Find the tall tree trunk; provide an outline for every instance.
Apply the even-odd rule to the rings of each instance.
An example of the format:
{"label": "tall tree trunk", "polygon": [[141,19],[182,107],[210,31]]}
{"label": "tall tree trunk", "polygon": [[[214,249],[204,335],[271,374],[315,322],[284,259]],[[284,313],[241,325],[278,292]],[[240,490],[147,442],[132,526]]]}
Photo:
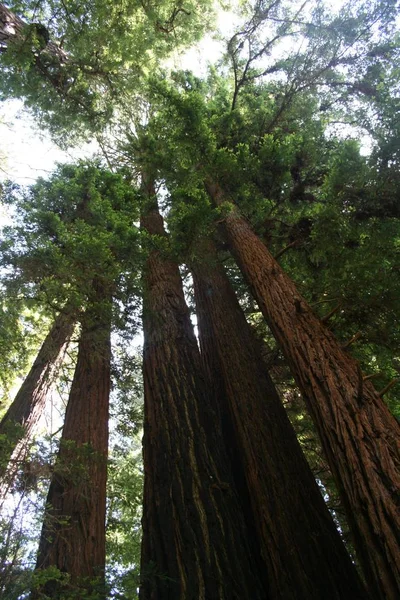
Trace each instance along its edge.
{"label": "tall tree trunk", "polygon": [[[145,421],[144,426],[144,462],[145,478],[144,489],[141,600],[221,600],[266,599],[267,595],[261,581],[257,557],[253,556],[248,535],[230,471],[228,459],[217,420],[206,392],[199,351],[184,298],[178,266],[155,248],[150,251],[144,270],[144,304],[143,308]],[[152,235],[165,236],[162,219],[154,202],[142,218],[141,228]],[[148,185],[147,195],[154,196],[154,189]]]}
{"label": "tall tree trunk", "polygon": [[[399,425],[371,383],[364,380],[359,366],[340,346],[332,334],[313,313],[294,285],[234,206],[224,218],[225,232],[233,254],[286,358],[305,399],[316,426],[346,511],[358,556],[374,598],[395,600],[400,597],[400,535],[398,505],[400,478]],[[218,206],[230,200],[216,183],[207,183],[208,192]]]}
{"label": "tall tree trunk", "polygon": [[[93,283],[93,292],[81,321],[82,325],[77,362],[68,402],[60,447],[49,490],[39,548],[36,569],[55,567],[70,578],[66,592],[56,580],[50,580],[39,590],[52,598],[78,597],[75,590],[83,590],[82,594],[88,593],[97,585],[102,586],[105,566],[105,530],[108,423],[110,380],[110,352],[111,296],[109,283],[104,283],[98,278]],[[35,591],[31,597],[37,598]]]}
{"label": "tall tree trunk", "polygon": [[0,435],[7,436],[1,451],[0,478],[6,477],[8,488],[17,471],[10,464],[11,458],[18,459],[15,454],[22,438],[28,438],[41,415],[45,405],[47,395],[58,369],[63,348],[72,335],[76,316],[73,312],[66,310],[59,314],[46,337],[30,370],[12,403],[0,423]]}
{"label": "tall tree trunk", "polygon": [[198,260],[192,266],[201,350],[209,371],[217,378],[216,386],[225,388],[227,411],[232,422],[230,441],[238,450],[234,467],[242,473],[241,481],[246,481],[255,529],[268,575],[269,594],[272,599],[309,600],[356,598],[366,598],[367,594],[347,553],[301,449],[273,383],[264,366],[257,342],[246,319],[222,266],[218,262],[217,252],[211,240],[204,240],[197,248]]}

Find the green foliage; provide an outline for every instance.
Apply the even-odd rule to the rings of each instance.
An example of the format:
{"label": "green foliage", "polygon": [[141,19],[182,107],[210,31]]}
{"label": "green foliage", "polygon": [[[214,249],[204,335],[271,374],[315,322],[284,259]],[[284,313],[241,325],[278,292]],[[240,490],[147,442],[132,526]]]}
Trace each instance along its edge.
{"label": "green foliage", "polygon": [[32,577],[33,569],[36,559],[36,549],[41,523],[50,470],[51,453],[49,449],[50,439],[44,441],[30,444],[28,449],[18,457],[17,476],[5,501],[3,494],[5,481],[2,482],[0,501],[1,505],[0,534],[0,591],[1,597],[10,600],[18,600],[28,597],[32,586]]}
{"label": "green foliage", "polygon": [[4,302],[0,305],[0,373],[1,390],[0,413],[7,407],[9,393],[15,379],[16,373],[21,373],[26,365],[27,361],[27,349],[24,343],[24,334],[20,319],[20,307],[12,303]]}
{"label": "green foliage", "polygon": [[109,565],[107,576],[108,583],[111,589],[110,597],[118,599],[125,598],[131,600],[137,598],[137,590],[139,586],[140,576],[141,515],[143,476],[141,460],[141,447],[140,438],[136,437],[127,447],[115,446],[110,459],[108,490],[109,506],[107,520],[107,553]]}
{"label": "green foliage", "polygon": [[57,567],[52,566],[45,569],[35,571],[33,578],[33,589],[41,587],[49,581],[56,581],[62,585],[66,585],[68,583],[69,579],[68,575],[60,571]]}
{"label": "green foliage", "polygon": [[67,302],[78,309],[85,304],[87,296],[91,294],[92,281],[97,277],[116,285],[118,298],[128,301],[137,286],[137,270],[140,263],[140,251],[137,244],[138,234],[135,222],[138,218],[137,192],[121,176],[110,172],[93,163],[82,163],[76,166],[64,165],[48,180],[40,180],[20,197],[13,193],[8,199],[16,213],[16,225],[5,227],[1,244],[3,251],[2,266],[13,271],[9,279],[19,286],[26,297],[30,297],[58,309]]}
{"label": "green foliage", "polygon": [[[40,120],[45,122],[60,140],[69,134],[69,139],[87,136],[89,132],[102,131],[108,124],[114,111],[123,108],[131,96],[140,89],[143,79],[160,61],[174,50],[192,43],[210,26],[213,10],[211,1],[195,2],[191,0],[183,2],[172,0],[137,2],[133,0],[114,4],[102,1],[85,5],[75,0],[40,2],[29,1],[12,3],[8,6],[21,16],[26,15],[28,23],[32,17],[41,22],[28,24],[20,34],[9,39],[6,52],[1,55],[1,92],[4,97],[21,97]],[[53,44],[44,45],[48,34]],[[75,129],[71,138],[71,125]]]}
{"label": "green foliage", "polygon": [[211,203],[204,190],[196,189],[186,190],[182,188],[178,188],[174,193],[171,199],[171,208],[168,218],[168,226],[171,232],[174,252],[176,256],[190,258],[193,252],[196,252],[197,241],[203,237],[209,235],[215,228],[214,222],[218,216],[219,212],[211,206]]}
{"label": "green foliage", "polygon": [[139,584],[143,474],[141,455],[141,440],[143,421],[143,386],[141,368],[142,360],[138,350],[132,351],[123,344],[116,346],[112,370],[114,391],[111,398],[111,445],[108,475],[108,506],[106,530],[107,534],[107,580],[109,588],[109,597],[118,600],[132,600],[137,598],[137,591]]}
{"label": "green foliage", "polygon": [[[90,467],[97,463],[104,463],[105,459],[103,454],[96,452],[90,444],[86,443],[77,445],[76,441],[62,438],[60,442],[60,450],[56,461],[53,468],[53,471],[58,481],[64,481],[66,486],[76,489],[80,488],[85,489],[85,486],[90,485]],[[60,521],[57,517],[57,522],[59,525]]]}
{"label": "green foliage", "polygon": [[20,424],[12,422],[6,423],[5,432],[0,435],[0,469],[2,473],[6,469],[9,462],[10,455],[15,447],[17,443],[23,436],[24,432],[24,428]]}
{"label": "green foliage", "polygon": [[55,597],[65,600],[102,600],[104,597],[104,585],[100,577],[92,579],[82,578],[75,583],[71,583],[69,575],[54,566],[50,566],[45,569],[38,569],[33,572],[32,576],[31,589],[36,592],[41,599],[48,600]]}
{"label": "green foliage", "polygon": [[10,286],[2,285],[2,293],[0,293],[0,419],[11,403],[11,397],[18,379],[23,377],[29,368],[30,363],[45,335],[49,324],[46,314],[28,300],[24,298]]}
{"label": "green foliage", "polygon": [[23,560],[24,550],[27,544],[31,541],[29,536],[24,529],[18,529],[17,523],[13,520],[0,518],[0,589],[1,597],[5,600],[13,600],[26,597],[26,592],[30,589],[31,579],[31,570],[26,562]]}

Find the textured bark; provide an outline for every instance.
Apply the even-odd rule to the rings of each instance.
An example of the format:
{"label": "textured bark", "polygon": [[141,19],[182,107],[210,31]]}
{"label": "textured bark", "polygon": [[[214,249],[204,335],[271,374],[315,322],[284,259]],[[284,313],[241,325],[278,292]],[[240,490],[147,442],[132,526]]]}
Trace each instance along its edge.
{"label": "textured bark", "polygon": [[366,598],[367,594],[349,557],[303,454],[276,390],[264,366],[258,345],[226,275],[218,260],[215,247],[209,239],[198,246],[198,254],[201,258],[192,266],[201,350],[209,372],[219,388],[219,397],[223,395],[222,386],[226,391],[226,419],[231,419],[229,442],[240,450],[234,459],[236,472],[241,470],[240,485],[245,480],[252,510],[251,521],[256,524],[254,534],[258,539],[268,575],[269,596],[274,599],[307,600],[358,598]]}
{"label": "textured bark", "polygon": [[[0,53],[5,51],[10,44],[16,41],[24,40],[26,28],[28,24],[2,4],[0,4]],[[49,40],[45,47],[39,51],[36,49],[32,49],[32,53],[36,58],[36,66],[41,67],[40,54],[46,55],[46,54],[54,58],[56,62],[61,65],[66,62],[68,58],[66,53],[54,42]]]}
{"label": "textured bark", "polygon": [[22,19],[21,19],[11,11],[4,5],[0,3],[0,49],[3,45],[5,47],[13,40],[18,37],[22,37],[24,29],[26,25]]}
{"label": "textured bark", "polygon": [[[8,487],[11,479],[15,474],[15,470],[8,464],[12,458],[16,460],[15,453],[22,437],[28,438],[41,415],[45,405],[47,395],[58,369],[63,348],[72,335],[76,316],[67,310],[58,316],[46,337],[30,370],[9,408],[0,423],[0,435],[8,433],[15,442],[8,444],[4,454],[2,448],[2,464],[0,468],[0,477],[6,476]],[[15,431],[16,426],[21,426],[19,431]]]}
{"label": "textured bark", "polygon": [[[399,425],[371,383],[363,380],[359,365],[340,346],[332,334],[313,313],[294,285],[234,207],[224,219],[225,230],[232,251],[272,331],[283,351],[310,410],[343,502],[359,559],[374,598],[395,600],[400,597],[400,534],[398,504],[400,481]],[[221,188],[214,184],[208,184],[207,188],[215,203],[220,205],[228,199]]]}
{"label": "textured bark", "polygon": [[[50,486],[38,554],[36,569],[55,567],[70,577],[70,586],[90,592],[92,588],[91,582],[97,578],[101,588],[105,564],[105,527],[108,427],[110,380],[110,338],[111,306],[109,289],[98,280],[93,283],[93,295],[82,318],[82,329],[79,343],[77,363],[68,402],[60,448]],[[50,581],[40,590],[52,598],[62,598],[64,592],[56,581]],[[33,594],[33,598],[40,597]]]}
{"label": "textured bark", "polygon": [[[143,309],[144,343],[144,390],[145,394],[144,459],[145,480],[144,489],[141,600],[217,600],[267,599],[267,594],[260,580],[258,563],[249,546],[250,542],[231,475],[220,429],[206,392],[199,352],[182,291],[182,285],[177,265],[163,256],[156,248],[148,256],[144,272],[144,305]],[[154,206],[142,219],[142,228],[153,235],[165,236],[161,217]]]}

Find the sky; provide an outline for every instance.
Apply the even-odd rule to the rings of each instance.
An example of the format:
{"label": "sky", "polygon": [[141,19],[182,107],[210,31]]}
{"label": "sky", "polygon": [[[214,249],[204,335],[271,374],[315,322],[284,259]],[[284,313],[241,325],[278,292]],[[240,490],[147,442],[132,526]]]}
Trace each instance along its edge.
{"label": "sky", "polygon": [[23,102],[19,100],[10,100],[0,104],[0,180],[11,179],[23,185],[28,185],[34,182],[38,177],[50,174],[56,162],[67,162],[85,154],[85,148],[69,152],[64,152],[55,145],[47,134],[39,130],[33,119],[23,108]]}

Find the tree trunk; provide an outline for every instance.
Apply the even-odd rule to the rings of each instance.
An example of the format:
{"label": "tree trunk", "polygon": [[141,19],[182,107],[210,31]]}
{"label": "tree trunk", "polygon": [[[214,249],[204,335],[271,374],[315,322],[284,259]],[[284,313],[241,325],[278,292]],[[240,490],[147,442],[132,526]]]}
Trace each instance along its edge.
{"label": "tree trunk", "polygon": [[218,260],[216,249],[211,240],[206,240],[196,248],[200,260],[195,262],[192,268],[201,348],[209,373],[213,373],[219,387],[225,387],[227,419],[231,420],[229,443],[238,449],[234,467],[237,473],[242,472],[241,481],[245,480],[252,513],[252,523],[256,524],[254,534],[258,539],[268,575],[269,597],[278,600],[310,600],[355,598],[366,598],[367,594],[347,553],[301,449],[276,390],[264,366],[258,345],[226,275]]}
{"label": "tree trunk", "polygon": [[21,38],[23,34],[23,31],[26,25],[22,19],[21,19],[11,11],[4,5],[0,3],[0,50],[2,46],[6,47],[11,41],[17,38]]}
{"label": "tree trunk", "polygon": [[[26,36],[28,24],[2,4],[0,4],[0,53],[4,52],[11,43],[18,41],[26,41],[31,44]],[[52,40],[46,40],[46,46],[39,51],[32,46],[32,56],[36,57],[36,67],[42,67],[41,63],[40,54],[44,53],[53,56],[56,63],[62,64],[67,62],[68,58],[67,54]]]}
{"label": "tree trunk", "polygon": [[31,368],[12,403],[0,423],[0,435],[7,436],[1,451],[0,478],[6,478],[8,488],[18,468],[18,464],[14,467],[9,464],[12,458],[19,459],[15,455],[16,450],[22,438],[28,438],[41,415],[45,405],[47,394],[53,382],[58,369],[63,348],[72,335],[76,316],[71,312],[67,310],[58,315],[50,331],[47,335]]}
{"label": "tree trunk", "polygon": [[[224,227],[232,252],[286,358],[306,401],[316,426],[346,511],[359,559],[374,598],[395,600],[400,597],[400,544],[398,506],[400,480],[399,425],[370,382],[364,381],[359,365],[340,346],[332,334],[313,313],[294,285],[233,205],[224,218]],[[208,192],[216,204],[220,205],[229,200],[217,184],[207,184]]]}
{"label": "tree trunk", "polygon": [[66,590],[54,577],[39,589],[51,598],[80,597],[78,590],[84,595],[96,589],[100,589],[100,597],[105,597],[102,591],[105,563],[105,528],[109,398],[110,386],[110,343],[111,297],[109,284],[98,279],[93,282],[93,293],[82,319],[82,327],[78,350],[78,358],[68,402],[60,448],[50,486],[39,547],[36,569],[40,571],[54,566],[70,578]]}
{"label": "tree trunk", "polygon": [[[205,390],[205,384],[199,352],[184,297],[178,266],[153,247],[149,254],[144,271],[144,304],[143,308],[145,421],[144,426],[144,462],[145,480],[144,487],[141,600],[221,600],[266,599],[267,595],[261,582],[257,559],[253,557],[247,532],[232,478],[219,426]],[[154,203],[142,218],[142,230],[159,237],[165,235],[162,219]],[[147,192],[149,196],[155,195],[151,185]]]}

